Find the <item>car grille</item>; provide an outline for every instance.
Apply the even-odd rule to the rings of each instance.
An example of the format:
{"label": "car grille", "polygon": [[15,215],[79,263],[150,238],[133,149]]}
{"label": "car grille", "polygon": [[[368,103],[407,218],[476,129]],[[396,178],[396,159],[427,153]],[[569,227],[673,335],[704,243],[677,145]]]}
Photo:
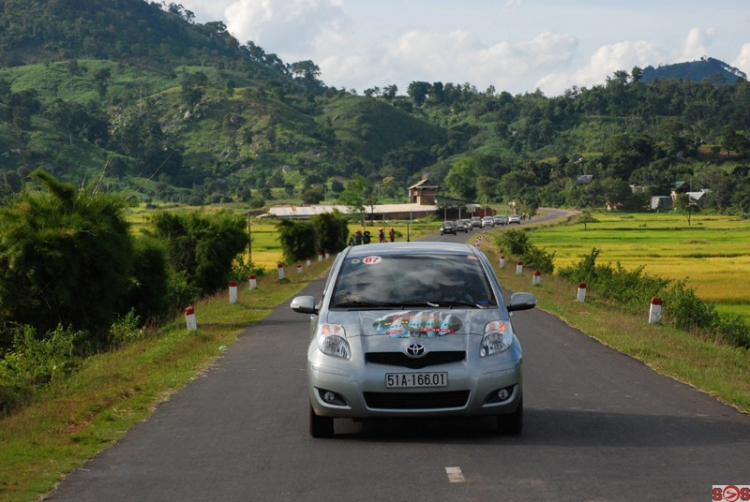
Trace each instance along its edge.
{"label": "car grille", "polygon": [[366,354],[366,362],[371,363],[393,366],[404,367],[411,369],[420,369],[431,366],[464,361],[466,356],[465,351],[436,351],[429,352],[420,358],[412,358],[401,352],[371,352]]}
{"label": "car grille", "polygon": [[420,393],[387,393],[365,392],[364,397],[368,408],[375,409],[400,409],[404,410],[427,409],[450,408],[460,408],[465,407],[469,397],[469,390],[463,391],[424,392]]}

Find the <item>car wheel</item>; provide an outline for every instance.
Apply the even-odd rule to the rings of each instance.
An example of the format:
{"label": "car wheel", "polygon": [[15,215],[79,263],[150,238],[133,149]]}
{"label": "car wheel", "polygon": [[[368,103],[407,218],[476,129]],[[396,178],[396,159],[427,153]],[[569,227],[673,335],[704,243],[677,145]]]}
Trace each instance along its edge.
{"label": "car wheel", "polygon": [[523,427],[523,400],[521,399],[517,408],[512,414],[498,415],[497,417],[498,433],[510,435],[517,435],[521,434]]}
{"label": "car wheel", "polygon": [[309,412],[309,432],[312,437],[317,438],[324,438],[333,436],[334,432],[334,419],[331,417],[318,416],[310,405]]}

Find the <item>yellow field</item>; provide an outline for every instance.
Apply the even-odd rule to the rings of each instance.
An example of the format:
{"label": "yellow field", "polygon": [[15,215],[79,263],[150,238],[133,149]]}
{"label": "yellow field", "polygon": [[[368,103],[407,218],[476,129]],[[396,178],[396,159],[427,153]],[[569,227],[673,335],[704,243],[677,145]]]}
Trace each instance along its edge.
{"label": "yellow field", "polygon": [[626,268],[645,266],[645,274],[678,280],[687,280],[687,284],[705,301],[715,304],[719,311],[740,314],[750,319],[750,287],[746,284],[750,276],[750,221],[734,217],[694,215],[690,226],[684,217],[674,214],[645,214],[639,215],[598,213],[592,215],[598,222],[587,224],[587,231],[581,223],[544,228],[534,232],[531,238],[532,243],[555,253],[555,265],[557,269],[571,265],[596,248],[602,251],[597,259],[601,264],[619,262]]}

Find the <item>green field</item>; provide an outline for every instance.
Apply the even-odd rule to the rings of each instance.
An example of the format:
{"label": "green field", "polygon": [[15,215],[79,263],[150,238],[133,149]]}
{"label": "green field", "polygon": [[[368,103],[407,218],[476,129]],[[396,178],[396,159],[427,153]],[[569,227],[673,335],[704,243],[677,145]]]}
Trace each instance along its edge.
{"label": "green field", "polygon": [[750,274],[750,220],[726,216],[708,216],[694,215],[690,224],[681,215],[657,213],[643,214],[593,213],[595,221],[587,224],[578,223],[538,228],[531,237],[532,243],[555,253],[555,266],[557,270],[577,262],[594,248],[601,250],[598,260],[602,264],[619,262],[629,270],[643,265],[646,275],[686,281],[688,286],[694,289],[699,297],[715,306],[720,313],[738,314],[750,321],[750,288],[746,285]]}

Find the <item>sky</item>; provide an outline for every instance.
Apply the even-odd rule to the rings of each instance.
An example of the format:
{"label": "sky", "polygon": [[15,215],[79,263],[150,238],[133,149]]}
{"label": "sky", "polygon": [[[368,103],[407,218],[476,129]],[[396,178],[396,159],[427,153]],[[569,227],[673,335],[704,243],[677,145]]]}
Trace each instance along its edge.
{"label": "sky", "polygon": [[396,85],[401,96],[412,81],[470,84],[482,92],[493,86],[496,92],[506,91],[514,95],[540,90],[548,97],[560,95],[575,86],[588,88],[605,83],[615,72],[698,60],[702,57],[714,57],[750,75],[750,0],[735,0],[524,0],[173,0],[195,14],[195,22],[224,21],[232,35],[244,46],[249,40],[288,63],[311,60],[321,68],[321,80],[330,87],[358,91]]}

